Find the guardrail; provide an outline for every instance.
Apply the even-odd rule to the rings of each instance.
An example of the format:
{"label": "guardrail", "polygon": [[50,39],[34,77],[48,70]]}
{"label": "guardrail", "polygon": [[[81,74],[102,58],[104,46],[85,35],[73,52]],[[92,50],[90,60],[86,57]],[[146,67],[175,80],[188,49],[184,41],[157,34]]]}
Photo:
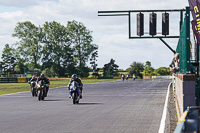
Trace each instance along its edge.
{"label": "guardrail", "polygon": [[174,132],[175,133],[187,133],[189,132],[200,133],[200,124],[199,126],[200,118],[199,120],[200,112],[200,106],[190,106],[192,107],[188,107],[187,109],[182,115],[177,124],[177,126]]}
{"label": "guardrail", "polygon": [[172,76],[152,76],[152,79],[172,79]]}
{"label": "guardrail", "polygon": [[18,79],[16,78],[0,78],[0,83],[18,83]]}

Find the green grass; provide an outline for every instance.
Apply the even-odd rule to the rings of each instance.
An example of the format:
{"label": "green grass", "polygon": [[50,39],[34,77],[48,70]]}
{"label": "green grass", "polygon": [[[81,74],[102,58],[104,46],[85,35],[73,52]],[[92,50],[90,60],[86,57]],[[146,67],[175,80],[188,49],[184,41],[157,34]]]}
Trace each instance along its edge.
{"label": "green grass", "polygon": [[[28,83],[0,83],[0,95],[13,93],[26,91],[30,91],[30,87]],[[69,82],[69,80],[52,80],[54,81],[50,81],[50,88],[60,87],[63,86],[67,86]],[[93,83],[104,82],[114,81],[117,79],[84,79],[82,80],[83,84]]]}
{"label": "green grass", "polygon": [[29,84],[27,83],[0,83],[0,95],[14,93],[18,92],[29,91],[30,89]]}

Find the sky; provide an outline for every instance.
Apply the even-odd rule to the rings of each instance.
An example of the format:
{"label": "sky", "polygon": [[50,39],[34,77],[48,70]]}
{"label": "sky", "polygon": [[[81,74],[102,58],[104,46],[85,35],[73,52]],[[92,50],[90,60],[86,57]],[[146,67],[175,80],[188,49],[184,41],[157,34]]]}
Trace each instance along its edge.
{"label": "sky", "polygon": [[[99,57],[97,58],[98,62],[98,67],[102,67],[109,62],[111,58],[115,60],[120,69],[127,69],[134,61],[144,63],[147,61],[151,62],[152,67],[156,68],[163,67],[168,67],[172,60],[173,54],[160,40],[156,39],[129,39],[128,34],[128,16],[103,17],[98,16],[98,11],[132,10],[144,10],[177,9],[182,9],[189,5],[187,0],[117,0],[0,0],[0,57],[5,44],[14,44],[18,39],[12,36],[15,27],[18,22],[30,21],[37,26],[42,25],[47,21],[55,21],[60,23],[66,26],[68,21],[76,20],[83,23],[92,33],[93,39],[93,43],[98,45],[98,51]],[[170,32],[169,30],[170,35],[179,35],[179,13],[170,13]],[[136,14],[132,12],[131,16],[132,24],[131,22],[132,27],[131,28],[132,36],[136,36]],[[179,39],[163,39],[175,50]],[[145,13],[144,25],[145,33],[148,32],[149,19],[149,13]],[[161,31],[161,13],[158,13],[157,28],[158,33],[162,32]]]}

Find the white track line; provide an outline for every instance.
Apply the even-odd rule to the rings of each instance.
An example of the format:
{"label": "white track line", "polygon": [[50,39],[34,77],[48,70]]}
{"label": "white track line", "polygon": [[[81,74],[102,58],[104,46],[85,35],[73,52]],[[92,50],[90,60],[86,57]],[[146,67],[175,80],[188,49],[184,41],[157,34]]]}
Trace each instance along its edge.
{"label": "white track line", "polygon": [[18,94],[30,92],[31,91],[22,91],[24,92],[19,92],[7,94],[0,95],[1,96],[6,96]]}
{"label": "white track line", "polygon": [[167,112],[168,100],[170,87],[172,83],[171,81],[169,85],[168,84],[168,89],[167,93],[164,107],[163,112],[162,118],[160,123],[160,127],[158,133],[164,133],[165,128],[165,124]]}

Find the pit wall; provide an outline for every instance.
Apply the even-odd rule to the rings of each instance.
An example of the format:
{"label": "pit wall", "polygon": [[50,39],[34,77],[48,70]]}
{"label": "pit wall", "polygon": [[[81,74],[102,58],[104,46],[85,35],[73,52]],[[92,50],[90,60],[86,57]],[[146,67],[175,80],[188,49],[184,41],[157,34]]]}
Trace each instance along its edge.
{"label": "pit wall", "polygon": [[180,118],[183,113],[187,108],[189,106],[196,106],[195,95],[195,84],[196,78],[194,74],[174,74],[173,79],[173,87],[175,98],[176,105],[176,109],[178,117],[179,120]]}

